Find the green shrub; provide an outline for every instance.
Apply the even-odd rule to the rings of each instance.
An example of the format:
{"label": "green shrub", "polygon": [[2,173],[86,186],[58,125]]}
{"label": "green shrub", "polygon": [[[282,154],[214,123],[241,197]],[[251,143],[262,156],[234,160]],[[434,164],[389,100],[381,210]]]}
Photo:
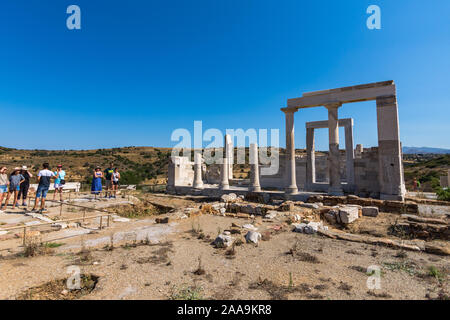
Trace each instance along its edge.
{"label": "green shrub", "polygon": [[436,193],[438,197],[438,200],[446,201],[450,201],[450,189],[446,188],[446,190],[440,187],[436,189]]}

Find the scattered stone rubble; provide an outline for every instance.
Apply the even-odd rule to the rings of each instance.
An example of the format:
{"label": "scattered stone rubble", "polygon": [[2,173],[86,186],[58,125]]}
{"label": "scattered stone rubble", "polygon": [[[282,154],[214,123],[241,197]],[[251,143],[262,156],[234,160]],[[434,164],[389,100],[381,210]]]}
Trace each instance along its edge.
{"label": "scattered stone rubble", "polygon": [[[259,202],[248,202],[249,197],[239,196],[231,192],[220,197],[220,201],[203,204],[197,208],[187,208],[175,216],[183,214],[189,218],[201,214],[208,214],[247,219],[253,222],[240,225],[235,223],[227,230],[217,236],[213,243],[216,248],[226,248],[231,246],[236,239],[231,236],[236,235],[246,242],[257,244],[262,240],[267,241],[273,232],[278,232],[286,226],[291,225],[291,231],[307,234],[318,234],[334,239],[380,245],[407,250],[422,251],[437,254],[450,255],[450,247],[446,244],[423,241],[433,239],[449,240],[448,220],[442,219],[421,218],[415,215],[418,209],[417,204],[410,202],[405,202],[359,198],[355,196],[311,196],[306,203],[300,201],[272,200],[267,204],[263,198],[252,195],[250,198]],[[380,211],[398,214],[403,219],[397,226],[397,230],[403,230],[402,233],[410,233],[423,240],[401,240],[363,235],[344,232],[346,226],[350,225],[362,217],[373,219],[379,216]],[[269,222],[279,221],[279,225],[267,226],[264,230],[258,231],[262,221]],[[323,223],[328,223],[332,230]]]}
{"label": "scattered stone rubble", "polygon": [[231,246],[233,242],[233,238],[228,234],[227,234],[224,233],[217,236],[213,243],[214,244],[216,248],[226,248]]}
{"label": "scattered stone rubble", "polygon": [[379,213],[379,211],[378,207],[363,207],[362,210],[362,215],[364,216],[373,217],[377,217]]}
{"label": "scattered stone rubble", "polygon": [[249,243],[253,243],[257,244],[262,237],[262,236],[259,232],[253,231],[249,231],[245,236],[246,242]]}
{"label": "scattered stone rubble", "polygon": [[319,229],[322,230],[328,230],[328,227],[323,226],[323,223],[321,222],[311,222],[307,223],[302,223],[294,225],[295,227],[293,231],[295,232],[308,234],[312,234],[317,233]]}
{"label": "scattered stone rubble", "polygon": [[427,218],[405,214],[401,216],[404,220],[396,224],[393,231],[398,234],[403,235],[410,235],[416,238],[428,240],[435,239],[450,240],[449,220],[445,218]]}
{"label": "scattered stone rubble", "polygon": [[393,213],[403,213],[418,214],[418,207],[417,203],[410,201],[402,202],[400,201],[382,200],[367,198],[360,198],[356,196],[352,195],[346,196],[325,196],[319,195],[309,197],[307,201],[309,203],[315,203],[320,202],[327,206],[333,206],[347,204],[359,205],[365,207],[377,207],[380,211],[384,212]]}

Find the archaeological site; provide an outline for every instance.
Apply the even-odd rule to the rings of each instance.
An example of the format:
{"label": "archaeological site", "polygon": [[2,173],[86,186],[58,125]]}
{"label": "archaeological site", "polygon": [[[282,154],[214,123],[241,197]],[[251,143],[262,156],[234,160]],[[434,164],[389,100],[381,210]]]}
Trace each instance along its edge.
{"label": "archaeological site", "polygon": [[[344,311],[360,318],[368,314],[381,319],[395,316],[383,304],[391,304],[403,319],[415,312],[414,305],[433,314],[450,299],[450,64],[450,0],[364,1],[244,0],[103,1],[95,0],[55,1],[2,0],[0,6],[1,49],[0,60],[0,299],[8,307],[0,313],[21,316],[21,310],[33,310],[35,314],[64,316],[73,309],[76,317],[102,317],[138,314],[179,319],[272,319],[292,317],[317,318],[323,310]],[[31,301],[31,308],[17,308]]]}
{"label": "archaeological site", "polygon": [[[234,146],[234,137],[225,134],[222,148],[215,149],[215,160],[208,159],[209,150],[192,150],[191,156],[173,156],[174,150],[168,150],[166,183],[150,186],[122,185],[116,198],[106,197],[107,190],[93,195],[83,190],[80,183],[66,186],[62,201],[49,200],[46,211],[32,212],[29,204],[0,214],[0,267],[1,299],[54,299],[61,300],[84,299],[211,299],[215,300],[256,299],[268,300],[279,299],[448,299],[450,203],[406,190],[400,136],[396,87],[392,80],[349,87],[304,93],[301,97],[289,99],[278,115],[285,117],[286,149],[279,149],[259,148],[255,141],[248,146]],[[339,118],[339,111],[347,103],[374,101],[378,131],[378,147],[365,148],[354,139],[354,118]],[[306,136],[306,150],[295,149],[294,114],[299,122],[304,108],[325,107],[328,112],[328,119],[302,119]],[[328,151],[316,151],[315,134],[316,129],[328,129],[329,147]],[[339,148],[339,126],[345,131],[345,147]],[[248,176],[241,177],[244,166]]]}

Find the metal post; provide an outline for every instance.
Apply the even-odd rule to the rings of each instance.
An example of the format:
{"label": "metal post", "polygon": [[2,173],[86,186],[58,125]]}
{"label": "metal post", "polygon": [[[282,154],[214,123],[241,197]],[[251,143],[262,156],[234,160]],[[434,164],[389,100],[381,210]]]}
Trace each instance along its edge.
{"label": "metal post", "polygon": [[62,217],[62,212],[63,204],[61,201],[60,206],[60,217]]}
{"label": "metal post", "polygon": [[109,229],[110,225],[110,221],[111,217],[108,213],[107,220],[107,226]]}
{"label": "metal post", "polygon": [[24,227],[23,242],[24,247],[26,244],[26,233],[27,227]]}
{"label": "metal post", "polygon": [[83,225],[85,222],[86,209],[84,209],[83,216]]}
{"label": "metal post", "polygon": [[100,216],[100,223],[99,230],[103,229],[102,228],[102,224],[103,216]]}

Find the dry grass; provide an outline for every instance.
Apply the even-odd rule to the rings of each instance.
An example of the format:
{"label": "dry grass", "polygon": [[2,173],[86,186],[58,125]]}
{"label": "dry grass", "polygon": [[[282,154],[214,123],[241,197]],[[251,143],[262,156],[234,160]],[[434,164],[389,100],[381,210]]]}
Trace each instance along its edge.
{"label": "dry grass", "polygon": [[27,289],[16,297],[17,300],[71,300],[78,299],[92,292],[95,288],[98,281],[98,277],[94,275],[86,275],[82,274],[80,277],[80,289],[70,290],[67,289],[67,279],[63,279],[51,281],[39,286]]}
{"label": "dry grass", "polygon": [[309,293],[312,289],[306,284],[302,284],[298,286],[293,285],[291,274],[289,280],[289,285],[285,286],[281,285],[278,285],[271,281],[267,279],[262,280],[258,278],[258,281],[249,284],[249,289],[254,290],[262,290],[267,292],[273,300],[287,300],[289,294],[294,293]]}
{"label": "dry grass", "polygon": [[54,253],[54,248],[56,248],[64,244],[49,242],[44,242],[46,243],[41,242],[41,241],[40,237],[33,237],[29,239],[25,243],[24,247],[23,252],[19,254],[20,256],[29,257],[33,257],[41,255],[45,255]]}
{"label": "dry grass", "polygon": [[142,257],[136,260],[137,263],[142,264],[150,263],[153,264],[169,264],[170,262],[168,254],[172,252],[173,244],[172,242],[166,242],[162,243],[153,245],[151,243],[150,246],[160,246],[160,248],[152,252],[152,255],[148,257]]}
{"label": "dry grass", "polygon": [[301,245],[300,245],[299,241],[296,241],[293,246],[286,254],[291,255],[295,259],[301,261],[317,264],[321,261],[315,256],[309,253],[302,251]]}
{"label": "dry grass", "polygon": [[115,212],[119,216],[131,219],[135,218],[139,218],[157,215],[168,213],[169,209],[159,206],[157,206],[149,202],[141,202],[137,204],[123,205],[108,209]]}
{"label": "dry grass", "polygon": [[202,265],[201,255],[198,259],[198,265],[197,269],[193,272],[195,275],[204,275],[206,272]]}

